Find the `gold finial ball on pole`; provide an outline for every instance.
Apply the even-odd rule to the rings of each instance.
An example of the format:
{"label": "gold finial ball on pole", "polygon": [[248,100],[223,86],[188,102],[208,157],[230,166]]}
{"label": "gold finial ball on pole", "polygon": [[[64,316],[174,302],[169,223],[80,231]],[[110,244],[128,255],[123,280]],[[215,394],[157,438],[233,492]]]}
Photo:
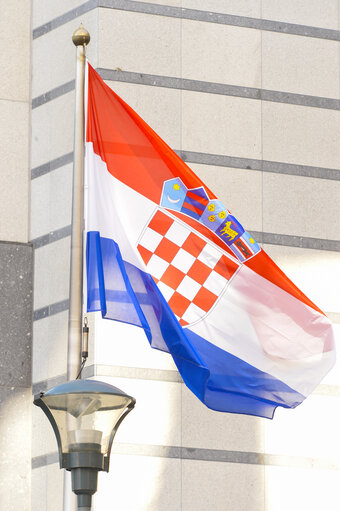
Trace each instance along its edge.
{"label": "gold finial ball on pole", "polygon": [[75,46],[86,45],[90,42],[90,35],[88,31],[84,28],[82,24],[80,24],[80,26],[74,33],[72,37],[72,40]]}

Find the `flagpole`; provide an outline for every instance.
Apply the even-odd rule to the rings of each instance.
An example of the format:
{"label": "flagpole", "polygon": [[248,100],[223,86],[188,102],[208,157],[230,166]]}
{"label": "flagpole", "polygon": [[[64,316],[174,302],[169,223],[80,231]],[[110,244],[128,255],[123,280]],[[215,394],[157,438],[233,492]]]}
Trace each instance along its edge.
{"label": "flagpole", "polygon": [[84,142],[85,135],[84,130],[85,119],[84,110],[85,57],[85,48],[90,40],[90,36],[87,30],[81,24],[79,29],[74,32],[72,40],[77,50],[76,62],[75,107],[74,148],[73,179],[72,220],[71,249],[69,306],[68,337],[67,379],[70,380],[76,379],[80,369],[81,361],[82,322],[83,282],[83,232],[84,210]]}
{"label": "flagpole", "polygon": [[[84,211],[84,156],[85,134],[84,92],[85,86],[85,48],[91,39],[87,30],[82,25],[73,33],[72,40],[77,49],[76,58],[75,106],[74,147],[73,178],[71,246],[70,267],[69,312],[68,331],[67,374],[67,380],[75,380],[79,373],[81,365],[83,296],[83,233]],[[63,511],[76,511],[77,507],[76,497],[72,490],[70,472],[64,471]]]}

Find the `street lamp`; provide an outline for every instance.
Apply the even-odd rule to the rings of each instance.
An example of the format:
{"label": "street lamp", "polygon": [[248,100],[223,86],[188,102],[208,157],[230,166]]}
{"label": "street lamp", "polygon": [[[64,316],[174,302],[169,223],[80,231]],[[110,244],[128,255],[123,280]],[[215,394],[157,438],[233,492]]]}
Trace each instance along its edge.
{"label": "street lamp", "polygon": [[53,428],[58,444],[60,468],[72,471],[72,489],[77,495],[79,511],[90,511],[92,495],[97,491],[98,470],[108,471],[112,442],[118,428],[122,421],[135,405],[135,399],[117,388],[103,382],[92,380],[74,380],[58,386],[36,396],[33,403],[42,408]]}

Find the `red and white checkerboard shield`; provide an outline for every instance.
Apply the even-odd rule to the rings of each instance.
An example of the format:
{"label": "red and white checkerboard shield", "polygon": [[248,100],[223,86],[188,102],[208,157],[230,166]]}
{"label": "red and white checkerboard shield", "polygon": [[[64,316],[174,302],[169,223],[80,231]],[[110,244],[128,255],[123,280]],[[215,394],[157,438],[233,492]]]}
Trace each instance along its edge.
{"label": "red and white checkerboard shield", "polygon": [[147,272],[153,277],[164,297],[182,326],[188,326],[202,319],[212,308],[240,265],[237,261],[228,255],[215,245],[194,232],[187,225],[162,210],[158,209],[143,232],[136,246],[146,266]]}

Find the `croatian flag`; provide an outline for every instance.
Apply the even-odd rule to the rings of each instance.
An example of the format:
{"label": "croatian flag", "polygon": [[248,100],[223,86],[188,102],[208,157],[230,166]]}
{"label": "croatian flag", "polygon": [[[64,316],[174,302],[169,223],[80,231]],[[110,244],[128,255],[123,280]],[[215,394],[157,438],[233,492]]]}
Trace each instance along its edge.
{"label": "croatian flag", "polygon": [[284,274],[231,213],[192,171],[132,109],[106,85],[92,67],[88,65],[87,95],[86,166],[88,185],[87,231],[87,311],[101,311],[103,317],[132,324],[143,328],[151,346],[170,353],[185,383],[197,397],[211,409],[272,418],[276,407],[294,408],[309,395],[334,364],[334,342],[331,324],[327,318]]}

